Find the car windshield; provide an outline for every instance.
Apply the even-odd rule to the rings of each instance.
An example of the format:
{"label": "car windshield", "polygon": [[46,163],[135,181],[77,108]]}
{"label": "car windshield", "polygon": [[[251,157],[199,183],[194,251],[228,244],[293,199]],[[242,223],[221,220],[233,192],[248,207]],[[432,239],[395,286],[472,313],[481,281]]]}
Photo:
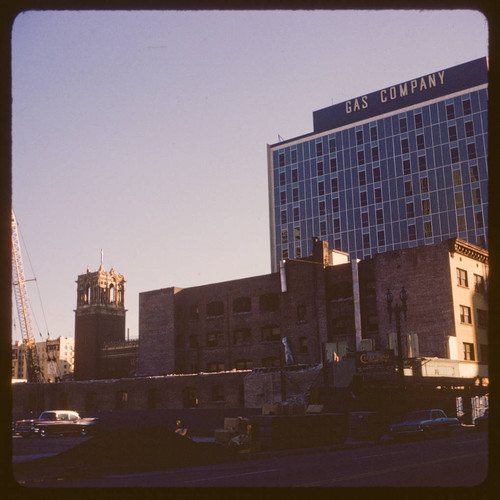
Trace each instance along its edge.
{"label": "car windshield", "polygon": [[40,415],[39,419],[42,420],[56,420],[56,413],[54,412],[44,412]]}
{"label": "car windshield", "polygon": [[430,411],[413,411],[415,412],[410,412],[406,415],[405,419],[406,421],[413,420],[421,420],[430,419]]}

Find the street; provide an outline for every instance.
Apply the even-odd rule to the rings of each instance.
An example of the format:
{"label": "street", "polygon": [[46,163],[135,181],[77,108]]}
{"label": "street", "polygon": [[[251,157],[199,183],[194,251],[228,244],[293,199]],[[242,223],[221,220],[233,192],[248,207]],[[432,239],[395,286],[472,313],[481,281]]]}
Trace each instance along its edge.
{"label": "street", "polygon": [[488,467],[488,433],[462,432],[449,437],[423,441],[393,442],[371,446],[331,451],[319,450],[307,453],[293,452],[283,453],[247,460],[242,460],[209,466],[150,472],[119,474],[108,473],[99,477],[79,478],[63,478],[41,481],[31,486],[40,487],[198,487],[323,487],[352,486],[356,487],[391,486],[403,487],[432,486],[458,487],[478,485],[487,478]]}

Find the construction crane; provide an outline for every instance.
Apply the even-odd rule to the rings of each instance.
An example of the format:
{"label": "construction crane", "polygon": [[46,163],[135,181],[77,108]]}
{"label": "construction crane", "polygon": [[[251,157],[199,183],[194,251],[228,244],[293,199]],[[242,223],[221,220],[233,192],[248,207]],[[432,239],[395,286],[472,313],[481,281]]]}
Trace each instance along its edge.
{"label": "construction crane", "polygon": [[33,333],[33,329],[30,306],[21,254],[21,249],[18,235],[17,222],[13,210],[11,211],[12,247],[12,280],[19,321],[19,326],[21,331],[23,343],[26,347],[27,378],[29,382],[45,382],[45,378],[41,366]]}

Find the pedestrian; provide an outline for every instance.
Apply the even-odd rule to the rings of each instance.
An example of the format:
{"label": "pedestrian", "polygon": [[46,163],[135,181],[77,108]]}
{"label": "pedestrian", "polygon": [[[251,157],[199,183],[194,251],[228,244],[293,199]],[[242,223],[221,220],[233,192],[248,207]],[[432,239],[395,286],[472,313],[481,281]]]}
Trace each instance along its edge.
{"label": "pedestrian", "polygon": [[176,428],[175,433],[181,436],[190,438],[190,436],[188,433],[188,428],[182,426],[181,420],[177,420],[176,423]]}

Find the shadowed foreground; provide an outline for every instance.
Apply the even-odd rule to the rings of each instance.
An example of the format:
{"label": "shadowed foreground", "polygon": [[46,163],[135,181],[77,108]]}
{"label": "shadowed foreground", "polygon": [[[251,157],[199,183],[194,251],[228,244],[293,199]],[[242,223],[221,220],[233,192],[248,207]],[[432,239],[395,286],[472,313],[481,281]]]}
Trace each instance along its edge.
{"label": "shadowed foreground", "polygon": [[176,434],[165,427],[158,426],[138,429],[119,429],[99,434],[84,442],[55,456],[43,458],[27,463],[15,464],[13,468],[14,476],[18,481],[33,480],[50,477],[92,475],[104,472],[146,471],[204,465],[230,458],[233,454],[222,446],[212,443],[197,443]]}

